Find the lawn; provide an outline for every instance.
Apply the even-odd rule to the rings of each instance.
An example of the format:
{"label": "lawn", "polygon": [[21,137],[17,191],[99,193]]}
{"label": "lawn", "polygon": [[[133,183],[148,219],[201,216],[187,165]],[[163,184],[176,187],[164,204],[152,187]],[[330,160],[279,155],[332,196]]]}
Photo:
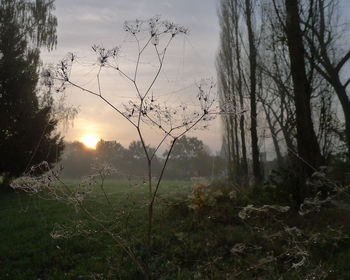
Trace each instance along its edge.
{"label": "lawn", "polygon": [[[350,252],[348,234],[350,230],[350,212],[332,207],[326,207],[319,212],[302,217],[293,211],[285,213],[263,212],[257,216],[252,215],[249,219],[243,220],[238,217],[239,211],[248,204],[258,204],[262,197],[256,197],[247,191],[238,191],[234,196],[227,187],[217,187],[198,189],[200,194],[204,193],[203,199],[189,198],[192,192],[192,182],[166,181],[161,187],[154,213],[153,248],[150,268],[155,279],[347,279],[350,274],[348,263]],[[45,200],[22,193],[0,193],[0,279],[142,279],[142,276],[130,258],[91,217],[60,201]],[[105,189],[113,206],[109,205],[100,189],[95,189],[85,200],[86,209],[135,253],[136,258],[141,262],[145,256],[146,208],[147,188],[143,183],[124,181],[106,181]],[[302,252],[306,252],[305,261],[300,267],[296,266],[303,258]],[[52,230],[62,238],[55,239],[51,237]],[[74,185],[75,181],[68,181],[67,184]],[[64,238],[68,234],[71,238]]]}
{"label": "lawn", "polygon": [[[123,272],[118,262],[128,264],[124,269],[134,271],[130,262],[108,236],[100,232],[98,226],[83,214],[75,211],[74,207],[59,201],[47,200],[21,193],[0,193],[0,279],[90,279],[94,275],[113,275],[112,279],[122,277]],[[128,229],[135,240],[143,238],[144,230],[145,213],[143,209],[145,204],[146,188],[142,183],[123,181],[106,181],[105,189],[116,208],[116,216],[120,217],[124,210],[128,219]],[[72,224],[78,220],[90,229],[97,231],[90,234],[78,234],[69,239],[52,239],[50,234],[56,224]],[[164,204],[167,197],[186,197],[190,191],[190,182],[181,182],[173,181],[164,183],[160,192],[160,199]],[[98,189],[87,198],[86,207],[98,215],[104,212],[108,213],[112,211],[108,206],[102,192]],[[161,211],[157,211],[156,215],[160,221]],[[68,184],[77,183],[71,180]]]}

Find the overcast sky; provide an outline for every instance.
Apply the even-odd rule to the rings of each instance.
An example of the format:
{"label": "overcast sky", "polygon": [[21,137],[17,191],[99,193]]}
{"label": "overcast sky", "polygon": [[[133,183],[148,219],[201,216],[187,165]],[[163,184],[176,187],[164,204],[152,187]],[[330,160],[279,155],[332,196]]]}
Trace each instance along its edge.
{"label": "overcast sky", "polygon": [[[170,47],[163,72],[155,86],[155,91],[166,98],[165,102],[170,103],[182,100],[192,104],[197,93],[196,84],[203,78],[211,78],[216,79],[215,66],[215,57],[218,45],[219,29],[217,15],[217,0],[161,0],[71,0],[56,0],[56,9],[55,13],[58,19],[58,42],[57,49],[49,53],[44,51],[42,55],[44,62],[56,64],[68,52],[76,53],[78,57],[78,62],[73,69],[74,74],[72,78],[81,84],[92,89],[96,88],[96,71],[95,58],[91,50],[92,44],[101,44],[107,48],[115,46],[120,46],[125,70],[135,66],[135,54],[131,50],[134,44],[123,30],[125,20],[146,19],[160,14],[162,19],[169,20],[189,28],[189,34],[185,36],[178,36]],[[133,129],[112,110],[95,97],[86,95],[78,90],[70,88],[67,91],[67,102],[80,107],[80,112],[74,122],[74,126],[64,133],[66,141],[79,140],[86,134],[92,133],[105,140],[116,140],[126,146],[137,137]],[[106,73],[101,83],[105,94],[112,100],[115,105],[121,105],[127,102],[129,96],[133,96],[134,92],[126,80],[121,80],[119,76]],[[221,148],[221,136],[220,119],[212,122],[208,130],[194,133],[191,136],[197,136],[207,144],[214,152]],[[146,78],[153,74],[146,69],[139,74]],[[154,66],[152,61],[144,61]],[[153,139],[150,137],[151,144]]]}
{"label": "overcast sky", "polygon": [[[218,0],[56,0],[56,9],[55,13],[58,19],[58,44],[57,49],[49,53],[43,50],[42,57],[45,63],[51,63],[55,64],[69,52],[76,53],[79,59],[73,70],[74,74],[72,78],[78,83],[90,89],[96,89],[96,60],[92,53],[91,48],[92,44],[101,44],[107,48],[117,46],[121,47],[122,65],[123,69],[131,70],[135,63],[136,55],[132,51],[133,44],[123,30],[124,20],[147,19],[156,15],[189,28],[189,34],[185,36],[179,36],[171,46],[162,74],[154,88],[155,93],[163,96],[168,104],[176,103],[182,100],[192,105],[197,92],[195,84],[202,78],[216,78],[215,65],[215,57],[217,52],[219,37],[219,30],[217,14]],[[94,97],[75,89],[67,89],[68,103],[80,107],[80,112],[74,122],[74,127],[63,133],[67,141],[80,140],[84,135],[92,133],[105,140],[116,140],[125,146],[132,140],[138,139],[135,131],[110,108]],[[135,93],[130,84],[119,76],[111,73],[106,73],[101,82],[104,94],[117,106],[121,106],[129,100]],[[197,136],[214,151],[220,150],[222,135],[219,117],[206,131],[196,132],[191,136]],[[155,68],[156,61],[146,60],[143,65],[150,65],[150,69],[145,68],[139,75],[147,80],[152,74],[150,70]],[[342,10],[346,18],[350,21],[350,0],[341,0]],[[152,145],[153,137],[151,133],[149,139]]]}

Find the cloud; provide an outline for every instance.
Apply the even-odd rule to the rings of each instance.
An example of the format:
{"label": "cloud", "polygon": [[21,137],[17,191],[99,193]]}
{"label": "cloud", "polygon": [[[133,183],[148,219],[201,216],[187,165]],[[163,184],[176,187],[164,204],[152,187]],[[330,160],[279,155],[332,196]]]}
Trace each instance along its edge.
{"label": "cloud", "polygon": [[[83,59],[75,69],[76,80],[96,89],[96,72],[91,70],[83,60],[91,59],[91,44],[100,43],[107,47],[122,45],[123,66],[126,71],[133,71],[136,58],[132,53],[130,38],[126,36],[123,30],[123,24],[125,20],[146,19],[159,14],[163,18],[188,27],[190,31],[188,38],[177,38],[169,50],[164,69],[154,88],[156,94],[162,94],[171,93],[164,99],[171,103],[183,99],[187,101],[197,93],[194,83],[202,78],[215,76],[215,58],[219,35],[219,30],[216,12],[216,1],[210,0],[179,0],[175,1],[143,0],[56,0],[56,15],[58,19],[58,49],[50,53],[43,51],[43,59],[54,64],[69,51],[77,53]],[[74,129],[69,130],[66,136],[68,140],[79,139],[84,131],[89,127],[96,129],[100,137],[109,140],[116,139],[125,145],[131,140],[136,139],[137,135],[133,133],[128,125],[119,118],[115,116],[115,112],[103,104],[93,96],[87,96],[76,90],[69,89],[69,102],[76,105],[80,105],[81,111],[76,120]],[[133,90],[119,75],[106,73],[102,84],[104,92],[114,103],[119,105],[129,99],[124,97],[136,95]],[[218,125],[212,125],[208,133],[204,132],[201,136],[205,143],[216,149],[221,145],[221,133]],[[150,62],[144,61],[145,65],[140,79],[149,80],[152,70],[156,65],[156,59]]]}
{"label": "cloud", "polygon": [[97,23],[95,22],[101,23],[103,20],[104,19],[100,16],[96,14],[90,13],[83,13],[85,14],[78,15],[76,18],[76,20],[84,22],[87,22],[92,23],[90,22]]}

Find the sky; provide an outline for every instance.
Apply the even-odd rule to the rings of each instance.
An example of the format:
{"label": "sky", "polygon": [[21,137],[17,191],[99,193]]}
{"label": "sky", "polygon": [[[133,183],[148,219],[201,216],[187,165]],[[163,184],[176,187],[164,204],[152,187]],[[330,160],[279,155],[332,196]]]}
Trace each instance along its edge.
{"label": "sky", "polygon": [[[71,79],[81,85],[93,90],[97,87],[96,75],[97,71],[96,58],[93,54],[91,46],[95,44],[102,45],[107,48],[118,46],[121,51],[121,57],[120,66],[131,74],[136,62],[135,43],[123,30],[123,25],[126,20],[131,21],[137,19],[144,20],[160,14],[162,20],[169,20],[188,28],[188,35],[177,36],[169,48],[162,73],[154,87],[154,95],[159,94],[167,104],[187,103],[191,106],[196,106],[195,99],[197,92],[196,84],[202,79],[210,78],[216,81],[215,60],[219,38],[219,29],[217,15],[217,7],[218,1],[214,0],[161,0],[98,0],[55,0],[56,7],[55,14],[58,20],[58,41],[57,48],[52,52],[42,51],[42,58],[45,64],[57,64],[67,53],[71,52],[77,55],[77,61],[73,66]],[[97,98],[74,88],[67,88],[66,92],[68,104],[79,107],[79,113],[75,119],[72,127],[67,130],[62,129],[62,133],[67,141],[81,140],[86,134],[93,134],[105,140],[116,140],[127,147],[131,141],[137,139],[136,131],[114,111]],[[135,96],[135,91],[127,80],[113,72],[107,71],[102,75],[101,82],[103,93],[118,107],[122,107],[131,98]],[[220,150],[222,137],[220,117],[210,123],[209,129],[194,132],[188,135],[198,137],[214,152]],[[151,78],[156,67],[156,58],[146,55],[144,61],[140,64],[139,79],[147,83]],[[158,140],[156,131],[146,131],[148,142],[154,146]]]}
{"label": "sky", "polygon": [[[102,45],[107,48],[117,46],[121,48],[120,63],[122,69],[131,73],[136,63],[135,44],[122,28],[125,20],[147,19],[160,14],[161,19],[172,21],[189,29],[188,35],[176,37],[169,49],[163,70],[154,88],[154,94],[161,96],[163,101],[171,105],[183,102],[195,107],[195,98],[197,94],[196,84],[203,78],[211,78],[216,81],[215,58],[217,53],[219,41],[219,29],[217,13],[218,0],[67,0],[55,0],[56,7],[55,14],[58,20],[58,41],[57,48],[49,53],[43,49],[42,56],[44,63],[57,64],[67,53],[72,52],[76,54],[78,58],[73,67],[72,80],[78,84],[95,91],[97,87],[96,75],[97,71],[96,58],[92,52],[91,46],[95,44]],[[104,140],[115,140],[127,147],[132,140],[137,140],[136,131],[122,118],[100,100],[77,89],[67,88],[66,92],[68,104],[78,107],[80,111],[73,124],[68,130],[61,129],[63,135],[67,141],[80,140],[88,134],[93,134]],[[103,93],[116,107],[120,108],[135,96],[135,91],[127,80],[113,72],[104,72],[101,79]],[[212,152],[220,151],[222,140],[222,130],[220,116],[205,130],[192,132],[189,136],[196,136],[209,146]],[[154,74],[157,62],[155,58],[146,56],[139,73],[139,78],[147,83]],[[340,0],[342,15],[350,22],[350,0]],[[148,143],[154,147],[159,139],[159,132],[151,130],[146,133]]]}

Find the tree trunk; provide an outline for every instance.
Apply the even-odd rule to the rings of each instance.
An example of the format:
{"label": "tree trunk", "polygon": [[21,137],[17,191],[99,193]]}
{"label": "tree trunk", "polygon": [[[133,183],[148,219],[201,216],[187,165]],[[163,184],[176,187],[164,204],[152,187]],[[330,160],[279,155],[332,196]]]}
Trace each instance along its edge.
{"label": "tree trunk", "polygon": [[277,162],[279,166],[283,166],[283,158],[280,149],[278,141],[277,136],[276,130],[274,125],[272,122],[271,117],[271,113],[267,106],[263,103],[263,109],[264,109],[267,122],[270,129],[273,143],[276,154],[276,156]]}
{"label": "tree trunk", "polygon": [[230,134],[231,130],[229,121],[229,117],[225,119],[226,129],[226,138],[227,144],[226,142],[227,148],[227,166],[228,176],[231,181],[233,178],[233,163],[232,159],[231,142],[231,138]]}
{"label": "tree trunk", "polygon": [[347,149],[348,150],[347,153],[349,159],[350,157],[350,101],[345,88],[344,86],[340,85],[339,87],[335,87],[335,90],[337,94],[343,109],[345,124],[345,133]]}
{"label": "tree trunk", "polygon": [[248,174],[247,152],[246,150],[245,127],[244,105],[243,98],[242,80],[241,57],[241,53],[239,40],[238,23],[238,5],[235,1],[235,9],[232,9],[232,13],[234,24],[235,43],[234,41],[237,67],[238,76],[237,85],[237,90],[239,95],[240,111],[241,109],[239,123],[240,129],[241,147],[242,153],[242,157],[241,164],[242,174],[244,178],[244,181],[246,181]]}
{"label": "tree trunk", "polygon": [[256,96],[256,87],[257,79],[256,81],[257,59],[257,52],[255,42],[254,34],[252,26],[251,15],[251,0],[245,0],[246,8],[246,21],[248,32],[249,49],[250,79],[250,102],[251,132],[252,157],[253,163],[253,171],[255,182],[259,184],[262,180],[261,169],[260,165],[259,152],[258,142],[257,127],[257,119]]}
{"label": "tree trunk", "polygon": [[236,171],[237,169],[236,160],[235,145],[234,128],[234,123],[233,116],[231,115],[229,116],[230,124],[230,128],[229,132],[230,134],[231,152],[230,157],[231,155],[232,164],[231,168],[232,172],[231,177],[232,179],[236,179],[236,175],[237,175]]}
{"label": "tree trunk", "polygon": [[321,158],[320,151],[315,132],[314,131],[311,115],[310,101],[311,95],[311,88],[306,75],[306,67],[304,55],[305,53],[300,26],[300,21],[298,7],[298,0],[285,0],[287,18],[286,19],[286,31],[291,67],[291,71],[294,89],[294,99],[296,111],[297,142],[298,156],[300,161],[299,176],[300,180],[298,188],[298,203],[302,203],[303,199],[310,193],[305,184],[307,176],[310,176],[319,165]]}

